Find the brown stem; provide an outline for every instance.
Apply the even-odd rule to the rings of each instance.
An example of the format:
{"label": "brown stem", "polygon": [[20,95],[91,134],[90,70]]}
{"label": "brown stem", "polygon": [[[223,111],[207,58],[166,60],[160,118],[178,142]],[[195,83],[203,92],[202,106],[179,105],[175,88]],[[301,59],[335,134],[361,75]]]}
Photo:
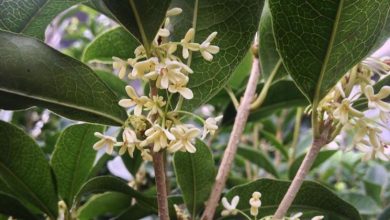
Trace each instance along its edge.
{"label": "brown stem", "polygon": [[330,125],[325,127],[322,133],[318,138],[314,138],[312,145],[305,157],[296,174],[283,199],[273,217],[273,220],[281,220],[285,215],[295,198],[303,182],[320,151],[322,147],[328,143],[328,138],[331,127]]}
{"label": "brown stem", "polygon": [[167,192],[166,183],[165,170],[164,157],[164,153],[162,152],[155,152],[157,153],[153,153],[153,165],[155,173],[155,179],[157,190],[158,211],[159,219],[162,220],[169,220],[169,212],[168,207]]}
{"label": "brown stem", "polygon": [[243,97],[240,103],[235,120],[235,121],[227,147],[223,156],[222,161],[219,167],[218,173],[216,177],[216,181],[208,201],[204,212],[202,218],[204,220],[211,220],[213,217],[220,198],[222,192],[225,186],[226,181],[237,150],[237,146],[244,129],[249,113],[251,103],[253,99],[256,89],[256,87],[260,73],[259,72],[259,64],[258,59],[254,58],[253,60],[251,74]]}

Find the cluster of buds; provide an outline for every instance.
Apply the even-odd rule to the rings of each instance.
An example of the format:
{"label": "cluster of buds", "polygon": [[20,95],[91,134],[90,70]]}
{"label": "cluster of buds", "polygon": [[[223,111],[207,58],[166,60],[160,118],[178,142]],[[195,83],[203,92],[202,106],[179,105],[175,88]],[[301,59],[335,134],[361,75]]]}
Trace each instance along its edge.
{"label": "cluster of buds", "polygon": [[[254,220],[255,218],[256,220],[259,213],[259,207],[260,209],[262,203],[260,199],[261,197],[261,193],[256,191],[252,193],[252,197],[249,199],[250,211],[250,215],[251,216],[247,215],[244,211],[237,209],[240,199],[241,198],[237,195],[232,198],[231,202],[228,201],[226,197],[222,197],[222,204],[224,208],[221,213],[222,216],[229,216],[236,215],[239,213],[245,217],[246,219],[251,220],[252,215]],[[289,217],[284,217],[283,220],[299,220],[303,213],[299,212]],[[272,220],[274,216],[266,216],[262,218],[260,219],[262,220]],[[324,218],[324,216],[315,216],[310,220],[320,220]]]}
{"label": "cluster of buds", "polygon": [[[178,15],[183,11],[179,8],[173,8],[167,12],[165,20],[148,51],[141,45],[134,50],[135,57],[124,60],[113,56],[113,68],[118,71],[118,77],[122,79],[126,77],[132,80],[141,80],[150,84],[150,94],[138,95],[135,89],[129,85],[125,88],[129,98],[120,100],[119,105],[130,110],[129,118],[123,126],[122,141],[118,142],[116,138],[98,133],[94,134],[101,139],[93,147],[97,150],[106,147],[106,152],[112,154],[115,147],[119,147],[119,155],[128,152],[132,158],[135,149],[139,149],[144,160],[152,160],[152,151],[157,152],[164,150],[171,152],[181,151],[195,153],[194,140],[198,137],[205,138],[207,134],[213,135],[218,128],[217,124],[221,117],[204,119],[192,113],[181,110],[183,99],[192,99],[194,95],[188,85],[190,76],[194,72],[184,61],[188,60],[192,52],[199,52],[205,60],[209,61],[213,60],[213,55],[219,52],[219,47],[211,44],[218,32],[213,32],[201,43],[194,43],[195,30],[191,27],[180,42],[172,42],[168,39],[171,35],[169,17]],[[196,125],[183,123],[182,119],[185,114],[200,121],[203,125],[203,133]],[[178,52],[178,47],[182,48],[181,53]],[[173,100],[178,100],[175,107]],[[174,99],[174,95],[179,97]]]}
{"label": "cluster of buds", "polygon": [[[381,79],[387,76],[390,68],[385,62],[374,58],[370,58],[351,69],[328,94],[321,102],[319,106],[319,110],[325,112],[325,115],[337,124],[336,132],[345,131],[354,131],[354,135],[351,149],[355,149],[364,152],[363,160],[366,160],[378,158],[384,160],[390,160],[389,152],[387,152],[388,145],[381,135],[384,129],[388,129],[390,110],[390,104],[384,100],[390,95],[390,86],[384,86],[376,93],[373,85],[375,84],[374,77]],[[360,111],[356,108],[362,109],[364,104],[366,99],[369,110],[375,110],[379,115],[379,117],[370,117],[370,113]]]}

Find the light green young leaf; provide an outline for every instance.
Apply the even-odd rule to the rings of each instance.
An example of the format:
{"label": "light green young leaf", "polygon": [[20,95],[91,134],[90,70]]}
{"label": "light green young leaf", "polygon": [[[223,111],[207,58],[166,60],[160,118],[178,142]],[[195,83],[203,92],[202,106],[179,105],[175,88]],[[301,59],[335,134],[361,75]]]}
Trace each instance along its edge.
{"label": "light green young leaf", "polygon": [[122,27],[117,27],[104,32],[95,38],[93,41],[89,43],[83,52],[82,61],[85,62],[96,60],[100,61],[111,62],[113,57],[118,57],[125,60],[134,56],[134,51],[140,44],[131,34]]}
{"label": "light green young leaf", "polygon": [[87,0],[2,0],[0,3],[0,29],[35,37],[39,39],[44,40],[45,36],[45,31],[50,22],[60,13],[66,9],[76,4],[83,2]]}
{"label": "light green young leaf", "polygon": [[57,208],[58,199],[50,167],[45,158],[44,154],[34,140],[26,134],[20,129],[13,125],[0,120],[0,177],[12,190],[19,199],[23,202],[29,203],[53,219],[57,218],[58,212],[58,206]]}
{"label": "light green young leaf", "polygon": [[[351,219],[356,220],[360,220],[361,218],[358,212],[354,207],[337,196],[327,188],[315,182],[305,181],[302,185],[289,210],[290,213],[315,211],[325,216],[325,219],[340,220]],[[258,218],[265,216],[274,214],[280,203],[290,184],[288,181],[283,181],[267,179],[261,179],[243,185],[237,186],[228,191],[225,196],[230,201],[234,196],[238,195],[240,198],[237,208],[248,213],[250,208],[249,200],[255,190],[263,194],[261,198],[262,204],[259,210],[259,214]]]}
{"label": "light green young leaf", "polygon": [[174,154],[174,165],[177,182],[183,194],[184,200],[190,213],[191,213],[193,217],[202,209],[204,205],[204,201],[206,201],[209,196],[215,177],[215,169],[213,157],[211,152],[208,146],[204,144],[201,140],[197,140],[195,145],[196,149],[197,149],[195,153],[182,152],[178,152]]}
{"label": "light green young leaf", "polygon": [[363,59],[370,51],[377,41],[384,27],[390,6],[390,1],[383,1],[361,0],[352,1],[348,0],[334,0],[328,1],[316,0],[303,2],[299,0],[269,0],[272,17],[273,28],[276,40],[277,47],[282,58],[286,68],[300,89],[311,102],[319,102],[346,72]]}
{"label": "light green young leaf", "polygon": [[260,151],[251,147],[244,146],[240,146],[237,150],[237,155],[241,156],[247,160],[263,169],[277,178],[279,178],[279,175],[276,169],[273,165],[271,161]]}
{"label": "light green young leaf", "polygon": [[53,49],[37,40],[11,33],[0,31],[0,74],[0,107],[4,109],[21,109],[33,106],[39,106],[47,108],[63,116],[71,119],[110,125],[122,125],[127,116],[125,110],[118,105],[119,98],[115,94],[88,66]]}
{"label": "light green young leaf", "polygon": [[[311,170],[316,169],[314,168],[318,167],[326,161],[331,157],[338,151],[336,150],[323,150],[325,151],[321,151],[318,155],[310,169]],[[306,154],[306,152],[295,159],[291,166],[289,170],[289,179],[293,179],[301,164]]]}
{"label": "light green young leaf", "polygon": [[99,140],[94,135],[95,132],[103,132],[104,127],[99,125],[83,124],[76,124],[78,125],[73,125],[67,128],[63,131],[56,144],[54,152],[52,156],[51,162],[57,181],[57,185],[59,193],[63,200],[67,203],[68,207],[72,207],[73,198],[83,184],[87,181],[93,167],[96,156],[96,152],[92,147],[94,143]]}
{"label": "light green young leaf", "polygon": [[222,89],[237,66],[241,61],[247,52],[256,33],[264,0],[232,0],[228,1],[220,0],[173,0],[171,7],[179,7],[183,9],[183,14],[170,18],[174,28],[174,40],[178,40],[182,39],[189,28],[193,27],[196,33],[194,41],[201,44],[210,34],[216,31],[218,34],[212,42],[213,45],[217,45],[220,49],[211,62],[205,61],[199,52],[195,52],[190,57],[188,63],[193,70],[195,74],[191,75],[189,83],[189,88],[194,92],[194,98],[183,105],[184,108],[191,110],[206,102],[215,95]]}
{"label": "light green young leaf", "polygon": [[275,80],[287,75],[288,74],[283,65],[282,60],[276,48],[275,38],[272,27],[272,18],[271,13],[269,7],[268,0],[266,0],[261,16],[259,27],[259,57],[261,65],[261,73],[264,79],[268,79],[272,72],[277,72],[273,79]]}
{"label": "light green young leaf", "polygon": [[165,18],[166,12],[170,4],[170,0],[118,0],[114,1],[112,0],[103,0],[107,8],[118,21],[143,44],[146,50],[148,51],[157,33]]}

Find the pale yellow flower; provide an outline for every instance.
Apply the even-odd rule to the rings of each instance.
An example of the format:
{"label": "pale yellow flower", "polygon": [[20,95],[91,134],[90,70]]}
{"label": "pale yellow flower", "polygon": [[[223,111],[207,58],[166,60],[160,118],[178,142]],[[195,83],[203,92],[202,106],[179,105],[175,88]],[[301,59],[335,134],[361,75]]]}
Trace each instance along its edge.
{"label": "pale yellow flower", "polygon": [[389,103],[382,101],[382,100],[390,95],[390,86],[383,86],[377,94],[374,94],[374,90],[372,86],[370,85],[369,85],[365,87],[365,89],[364,93],[368,100],[368,107],[371,108],[376,108],[384,112],[390,112],[390,103]]}
{"label": "pale yellow flower", "polygon": [[114,146],[116,146],[118,145],[115,137],[112,137],[107,135],[103,135],[103,134],[99,132],[95,132],[94,135],[99,138],[101,139],[93,145],[93,149],[98,150],[103,149],[101,148],[106,148],[106,153],[111,155],[113,152]]}
{"label": "pale yellow flower", "polygon": [[261,197],[261,193],[256,191],[252,194],[251,200],[250,198],[249,203],[251,206],[250,210],[250,214],[253,216],[257,216],[258,214],[258,209],[260,208],[261,204],[262,204],[260,199]]}
{"label": "pale yellow flower", "polygon": [[165,60],[165,62],[160,64],[156,66],[155,70],[150,72],[147,74],[145,74],[145,78],[153,80],[156,80],[156,86],[159,88],[163,89],[167,89],[168,88],[170,83],[187,83],[188,81],[188,77],[182,72],[184,71],[190,73],[194,72],[189,68],[189,67],[184,64],[180,62],[176,61]]}
{"label": "pale yellow flower", "polygon": [[222,115],[215,118],[211,117],[207,119],[206,120],[204,126],[203,134],[202,135],[202,139],[204,139],[209,132],[213,136],[215,132],[218,128],[218,127],[217,123],[222,120],[223,115],[222,117]]}
{"label": "pale yellow flower", "polygon": [[152,161],[153,159],[149,149],[142,149],[141,152],[141,157],[144,159],[142,160],[148,161]]}
{"label": "pale yellow flower", "polygon": [[166,14],[167,18],[168,17],[176,16],[182,13],[182,9],[177,7],[174,8],[170,9],[169,9]]}
{"label": "pale yellow flower", "polygon": [[168,90],[169,92],[174,93],[178,93],[186,99],[191,99],[193,98],[193,94],[192,90],[191,90],[184,85],[179,83],[175,84],[169,85]]}
{"label": "pale yellow flower", "polygon": [[114,69],[119,71],[118,74],[118,76],[120,79],[124,78],[124,77],[126,74],[128,63],[128,62],[117,57],[112,57],[113,61],[113,67]]}
{"label": "pale yellow flower", "polygon": [[131,76],[135,78],[143,79],[145,73],[148,73],[155,70],[156,65],[158,65],[158,58],[154,57],[153,57],[146,60],[138,62],[133,66],[133,70],[132,71]]}
{"label": "pale yellow flower", "polygon": [[342,124],[346,124],[348,122],[349,118],[349,116],[356,117],[358,117],[359,118],[364,116],[365,115],[361,112],[352,107],[352,106],[349,100],[347,99],[343,99],[341,104],[337,103],[337,107],[333,114],[334,117],[339,120]]}
{"label": "pale yellow flower", "polygon": [[211,45],[211,41],[216,37],[217,33],[218,32],[212,32],[205,41],[199,46],[199,50],[201,54],[205,60],[210,61],[213,59],[213,55],[211,54],[215,54],[219,52],[219,47],[214,45]]}
{"label": "pale yellow flower", "polygon": [[171,129],[172,134],[174,135],[176,140],[171,142],[169,146],[168,147],[168,151],[172,152],[181,151],[186,151],[191,153],[195,153],[196,149],[193,143],[196,137],[198,137],[200,133],[200,129],[193,127],[195,126],[188,125],[182,124],[184,125],[178,125],[172,128]]}
{"label": "pale yellow flower", "polygon": [[222,216],[235,215],[239,212],[238,211],[236,208],[239,202],[240,197],[237,195],[235,196],[234,196],[230,204],[225,196],[224,198],[223,196],[222,200],[222,204],[224,208],[224,209],[221,213]]}
{"label": "pale yellow flower", "polygon": [[310,220],[320,220],[324,219],[324,216],[320,215],[321,216],[315,216]]}
{"label": "pale yellow flower", "polygon": [[304,214],[301,212],[299,212],[290,217],[290,220],[299,220],[299,218]]}
{"label": "pale yellow flower", "polygon": [[153,144],[153,151],[156,152],[160,151],[162,149],[167,148],[168,144],[168,140],[172,140],[171,141],[175,140],[175,136],[170,132],[166,129],[161,127],[160,125],[154,124],[152,127],[145,131],[145,135],[148,137],[143,141],[141,142],[141,146],[146,146],[150,144]]}
{"label": "pale yellow flower", "polygon": [[192,40],[193,40],[195,35],[195,31],[194,28],[190,28],[187,32],[184,38],[184,39],[181,40],[180,44],[181,44],[183,48],[182,53],[183,58],[186,59],[189,57],[189,50],[194,51],[198,51],[200,46],[198,43],[193,43]]}
{"label": "pale yellow flower", "polygon": [[138,140],[135,132],[129,128],[125,128],[122,134],[122,137],[123,141],[121,147],[119,151],[119,155],[123,155],[127,150],[131,158],[132,156],[133,158],[134,149],[135,151],[136,146],[140,141]]}
{"label": "pale yellow flower", "polygon": [[152,99],[148,99],[144,106],[146,111],[149,111],[149,115],[152,115],[158,113],[159,115],[163,115],[162,107],[165,106],[166,102],[164,101],[162,96],[153,96]]}
{"label": "pale yellow flower", "polygon": [[144,96],[139,97],[132,86],[126,86],[125,88],[127,93],[130,98],[131,99],[123,99],[119,101],[119,105],[125,108],[129,108],[135,106],[134,110],[134,114],[138,116],[142,114],[142,107],[147,105],[145,104],[151,100],[148,97]]}

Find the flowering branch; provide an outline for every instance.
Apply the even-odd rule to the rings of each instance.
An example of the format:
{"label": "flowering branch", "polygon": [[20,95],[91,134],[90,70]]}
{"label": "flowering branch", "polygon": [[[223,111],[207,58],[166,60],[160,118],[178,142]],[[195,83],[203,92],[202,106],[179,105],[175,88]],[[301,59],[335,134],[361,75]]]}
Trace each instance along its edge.
{"label": "flowering branch", "polygon": [[153,153],[153,165],[155,173],[155,179],[157,190],[158,213],[159,219],[162,220],[169,220],[169,213],[167,195],[166,178],[165,171],[164,154],[161,150],[160,152]]}
{"label": "flowering branch", "polygon": [[213,217],[220,198],[222,192],[224,188],[233,161],[237,150],[237,146],[241,135],[243,131],[249,114],[250,106],[254,96],[256,89],[256,87],[260,73],[259,68],[259,62],[257,58],[254,58],[253,60],[251,73],[250,76],[245,93],[240,103],[235,120],[234,126],[226,149],[216,177],[216,181],[213,188],[212,192],[207,203],[207,205],[202,217],[203,220],[211,220]]}

